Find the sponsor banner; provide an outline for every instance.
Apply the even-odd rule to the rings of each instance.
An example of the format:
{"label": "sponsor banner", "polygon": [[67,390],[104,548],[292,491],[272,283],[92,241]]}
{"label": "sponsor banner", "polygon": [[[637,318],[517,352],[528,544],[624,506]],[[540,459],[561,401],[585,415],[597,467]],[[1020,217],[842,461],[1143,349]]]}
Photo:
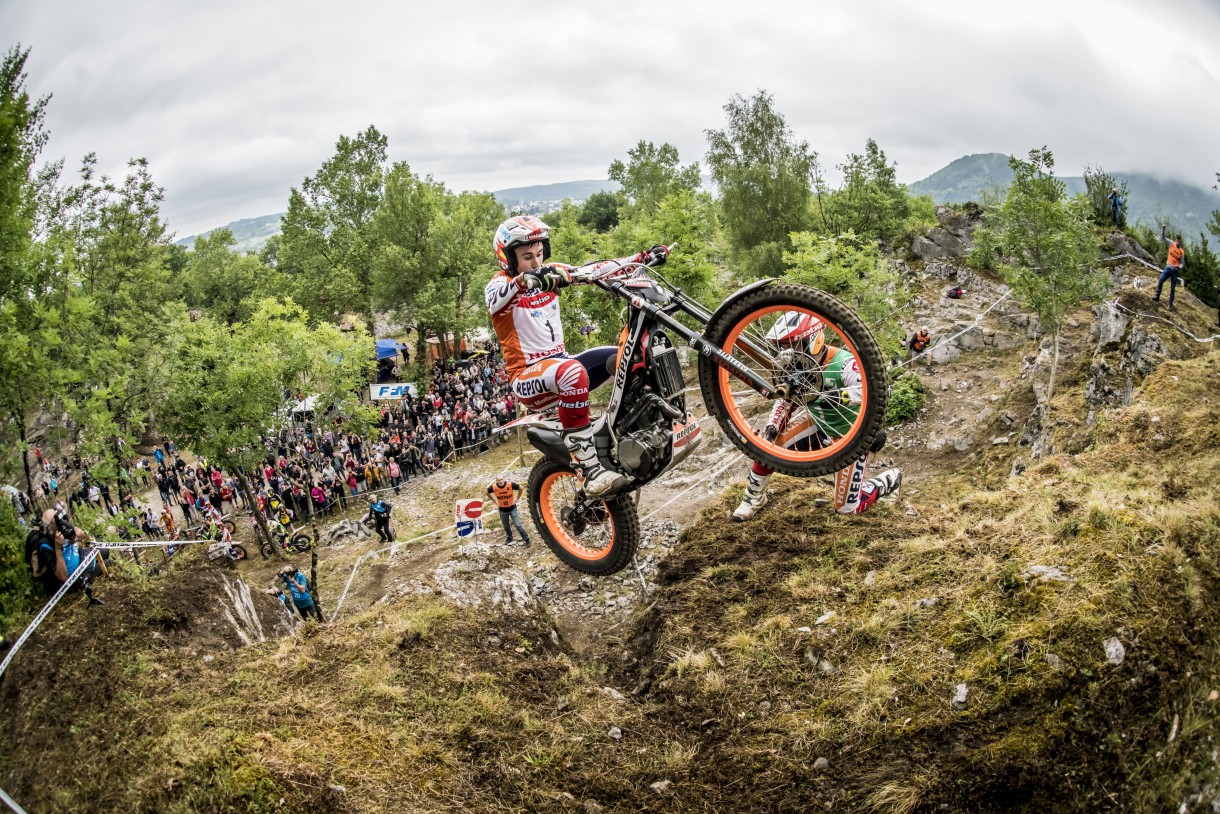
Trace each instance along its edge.
{"label": "sponsor banner", "polygon": [[370,384],[370,396],[372,400],[401,400],[405,395],[418,396],[416,384],[407,382],[403,383]]}
{"label": "sponsor banner", "polygon": [[458,537],[466,537],[483,532],[482,518],[483,504],[482,499],[460,499],[456,501],[455,522]]}

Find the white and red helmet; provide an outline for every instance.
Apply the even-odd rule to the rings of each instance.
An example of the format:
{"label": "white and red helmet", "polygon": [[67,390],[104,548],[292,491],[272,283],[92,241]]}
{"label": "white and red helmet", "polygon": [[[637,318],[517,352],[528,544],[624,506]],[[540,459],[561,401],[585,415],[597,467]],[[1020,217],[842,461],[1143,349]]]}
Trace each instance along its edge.
{"label": "white and red helmet", "polygon": [[544,222],[531,215],[521,215],[506,220],[497,228],[493,243],[497,260],[502,270],[514,275],[517,269],[517,259],[514,251],[516,247],[540,242],[543,246],[543,257],[544,261],[550,257],[550,243],[549,239],[550,229]]}
{"label": "white and red helmet", "polygon": [[825,347],[824,325],[821,320],[809,314],[798,311],[787,311],[779,318],[768,332],[766,338],[768,342],[773,342],[785,347],[798,348],[815,359],[820,359]]}

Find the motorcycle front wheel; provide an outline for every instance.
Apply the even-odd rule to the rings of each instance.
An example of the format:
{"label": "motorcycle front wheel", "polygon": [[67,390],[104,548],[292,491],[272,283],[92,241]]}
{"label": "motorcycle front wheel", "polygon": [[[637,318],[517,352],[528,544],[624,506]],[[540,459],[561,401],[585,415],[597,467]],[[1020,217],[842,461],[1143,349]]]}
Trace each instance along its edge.
{"label": "motorcycle front wheel", "polygon": [[305,552],[309,550],[312,544],[312,540],[310,536],[307,532],[301,531],[292,536],[290,543],[291,547],[300,552]]}
{"label": "motorcycle front wheel", "polygon": [[598,576],[606,576],[622,570],[633,558],[639,539],[638,517],[634,502],[628,495],[606,500],[587,500],[580,494],[580,478],[573,469],[544,457],[531,470],[528,482],[528,491],[531,514],[535,525],[546,544],[559,559],[577,571]]}
{"label": "motorcycle front wheel", "polygon": [[[817,477],[838,471],[865,453],[883,428],[890,390],[883,355],[874,337],[855,312],[827,293],[804,285],[777,283],[736,294],[705,330],[705,336],[717,347],[763,379],[787,391],[783,406],[767,399],[708,356],[699,357],[699,379],[702,396],[732,443],[751,459],[772,470],[797,477]],[[819,359],[813,338],[794,340],[789,325],[810,324],[811,319],[819,323],[826,354]],[[772,419],[776,411],[784,416],[779,422]]]}
{"label": "motorcycle front wheel", "polygon": [[244,560],[248,557],[245,547],[239,544],[231,544],[231,547],[236,555],[236,560]]}

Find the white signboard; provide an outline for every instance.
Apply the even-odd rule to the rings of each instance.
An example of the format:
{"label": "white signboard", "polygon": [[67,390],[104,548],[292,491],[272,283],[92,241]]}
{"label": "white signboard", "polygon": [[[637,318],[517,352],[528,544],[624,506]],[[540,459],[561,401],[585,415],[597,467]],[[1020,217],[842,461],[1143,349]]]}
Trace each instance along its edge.
{"label": "white signboard", "polygon": [[481,499],[460,499],[456,501],[455,521],[458,537],[464,537],[482,533],[483,527],[481,516],[483,503]]}
{"label": "white signboard", "polygon": [[418,392],[415,383],[402,383],[370,384],[370,393],[371,399],[375,401],[382,400],[400,400],[406,395],[416,396]]}

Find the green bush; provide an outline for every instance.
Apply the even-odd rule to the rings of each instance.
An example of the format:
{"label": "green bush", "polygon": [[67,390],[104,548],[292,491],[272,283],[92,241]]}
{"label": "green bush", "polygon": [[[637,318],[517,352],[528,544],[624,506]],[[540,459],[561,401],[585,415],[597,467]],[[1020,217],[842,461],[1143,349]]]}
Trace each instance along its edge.
{"label": "green bush", "polygon": [[886,424],[892,426],[909,420],[916,416],[926,403],[927,399],[928,388],[918,375],[907,372],[893,382],[891,393],[886,416]]}
{"label": "green bush", "polygon": [[25,528],[18,523],[13,507],[5,497],[0,503],[0,634],[28,621],[28,617],[41,592],[36,588],[24,559]]}

